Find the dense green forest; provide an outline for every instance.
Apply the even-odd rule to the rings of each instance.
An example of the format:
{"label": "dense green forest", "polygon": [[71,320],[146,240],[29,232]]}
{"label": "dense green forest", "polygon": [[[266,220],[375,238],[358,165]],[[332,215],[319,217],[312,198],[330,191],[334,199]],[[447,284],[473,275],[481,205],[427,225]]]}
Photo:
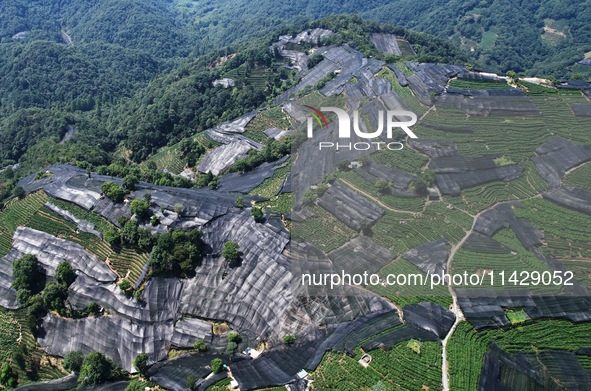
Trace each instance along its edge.
{"label": "dense green forest", "polygon": [[568,68],[583,58],[584,54],[591,50],[591,1],[587,0],[572,2],[561,0],[399,0],[363,13],[363,16],[382,22],[386,22],[448,38],[460,45],[489,69],[502,72],[510,70],[531,74],[561,77],[566,76],[573,70]]}
{"label": "dense green forest", "polygon": [[232,44],[275,31],[279,28],[339,13],[359,14],[365,18],[401,26],[451,39],[487,66],[503,72],[510,70],[553,73],[557,77],[565,75],[565,66],[571,66],[591,49],[591,0],[572,2],[561,0],[372,0],[368,1],[338,0],[319,1],[224,0],[152,0],[139,2],[128,0],[40,0],[33,2],[23,0],[0,3],[0,41],[11,41],[13,36],[20,33],[23,40],[43,39],[64,42],[63,31],[71,38],[73,43],[103,42],[144,51],[154,57],[170,59],[207,53]]}
{"label": "dense green forest", "polygon": [[[7,53],[0,63],[5,76],[0,83],[0,133],[7,142],[0,144],[1,167],[19,162],[18,177],[49,164],[68,162],[91,168],[117,162],[124,165],[131,163],[124,156],[136,163],[142,162],[163,146],[175,143],[186,137],[248,112],[269,102],[277,95],[298,81],[295,72],[280,65],[282,61],[269,47],[282,34],[300,32],[303,28],[322,27],[339,32],[330,43],[335,44],[348,43],[368,56],[384,58],[369,41],[370,32],[391,32],[406,38],[414,45],[419,60],[464,63],[470,58],[450,42],[425,34],[363,20],[354,16],[334,16],[306,24],[284,28],[257,39],[203,55],[177,60],[158,58],[141,49],[123,47],[112,43],[94,42],[69,45],[47,40],[37,40],[1,43],[0,49]],[[213,80],[231,75],[236,81],[236,88],[228,89],[213,86]],[[4,196],[10,194],[11,185],[1,189]],[[71,133],[67,143],[63,141],[69,129]],[[170,61],[179,62],[173,68]]]}
{"label": "dense green forest", "polygon": [[190,15],[199,34],[208,38],[200,43],[203,48],[218,44],[226,44],[241,37],[248,37],[261,31],[269,31],[289,21],[312,19],[338,13],[355,13],[369,19],[401,26],[428,33],[444,38],[450,38],[490,69],[502,72],[513,70],[519,72],[542,73],[559,77],[567,75],[565,68],[582,59],[584,54],[591,50],[591,0],[572,2],[557,0],[378,0],[362,1],[333,0],[319,2],[315,1],[282,1],[260,0],[245,2],[240,0],[208,1],[186,1],[178,0],[174,3],[184,15]]}
{"label": "dense green forest", "polygon": [[[241,0],[150,0],[140,2],[128,0],[81,0],[15,0],[0,4],[0,169],[18,162],[21,167],[3,174],[5,182],[0,188],[2,199],[10,193],[15,179],[51,163],[68,162],[91,168],[116,162],[121,165],[140,163],[163,147],[266,104],[275,96],[297,82],[295,73],[279,65],[280,60],[267,48],[280,34],[300,32],[304,27],[325,27],[340,33],[329,40],[331,44],[348,43],[368,56],[383,57],[368,41],[370,32],[390,32],[410,40],[418,55],[407,60],[436,61],[461,64],[471,63],[489,70],[534,73],[543,76],[589,76],[591,67],[571,66],[591,50],[590,0],[575,5],[558,0],[545,1],[397,0],[298,2],[260,0],[245,2]],[[232,76],[239,83],[232,90],[212,86],[213,79]],[[366,20],[351,16],[331,16],[317,21],[318,17],[337,13],[361,14]]]}
{"label": "dense green forest", "polygon": [[[175,142],[195,132],[209,128],[220,122],[232,119],[246,113],[271,100],[275,96],[296,82],[294,73],[281,66],[275,66],[279,59],[268,49],[281,33],[296,33],[302,30],[301,25],[296,28],[286,29],[250,43],[235,56],[220,66],[213,68],[205,66],[208,60],[212,61],[226,52],[205,56],[166,75],[157,79],[114,112],[109,120],[113,134],[125,142],[126,147],[131,150],[133,161],[142,161],[152,152],[168,143]],[[334,16],[306,24],[304,28],[321,27],[340,32],[340,37],[330,43],[336,44],[349,43],[367,55],[379,58],[383,57],[368,40],[371,31],[395,32],[411,41],[418,55],[426,60],[462,63],[468,60],[467,56],[448,42],[426,35],[362,20],[353,16]],[[236,78],[237,86],[233,90],[212,87],[213,80],[227,75],[237,69],[244,69],[244,75]],[[255,72],[266,72],[267,76],[265,85],[254,83],[249,76]]]}
{"label": "dense green forest", "polygon": [[54,40],[64,43],[68,43],[62,32],[66,33],[71,38],[73,46],[80,43],[101,42],[118,45],[128,49],[138,49],[146,52],[153,56],[163,58],[183,57],[187,56],[193,35],[186,21],[169,2],[153,0],[149,1],[111,0],[41,0],[35,1],[15,0],[0,4],[0,37],[3,42],[10,41],[15,34],[26,33],[19,40],[32,40],[37,39]]}
{"label": "dense green forest", "polygon": [[35,107],[88,111],[119,96],[128,96],[139,87],[144,85],[162,69],[161,63],[142,52],[132,49],[125,49],[111,44],[99,43],[82,44],[69,47],[50,41],[34,41],[24,44],[12,45],[0,44],[0,71],[4,79],[0,86],[0,113],[4,114],[13,112],[20,108]]}

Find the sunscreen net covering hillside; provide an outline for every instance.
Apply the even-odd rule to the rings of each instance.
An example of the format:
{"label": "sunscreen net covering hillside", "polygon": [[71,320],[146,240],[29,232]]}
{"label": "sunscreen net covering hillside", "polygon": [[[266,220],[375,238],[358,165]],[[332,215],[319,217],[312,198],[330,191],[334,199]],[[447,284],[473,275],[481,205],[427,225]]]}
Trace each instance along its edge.
{"label": "sunscreen net covering hillside", "polygon": [[[100,190],[106,181],[122,185],[124,180],[60,164],[19,181],[26,191],[52,196],[31,219],[7,230],[2,225],[4,255],[0,260],[0,305],[25,312],[12,286],[14,261],[25,254],[35,254],[48,280],[54,282],[57,264],[66,260],[77,273],[64,301],[75,317],[50,312],[39,319],[37,341],[48,354],[62,356],[73,350],[103,352],[126,371],[134,371],[134,357],[146,352],[150,369],[146,377],[171,391],[203,390],[226,377],[226,372],[211,376],[213,359],[222,359],[241,389],[281,388],[304,390],[308,385],[307,371],[318,379],[333,356],[344,371],[349,362],[363,375],[389,376],[399,372],[419,373],[428,366],[437,389],[457,367],[454,330],[467,330],[478,354],[466,356],[483,368],[471,378],[482,389],[523,389],[562,383],[576,390],[589,380],[588,361],[574,362],[589,351],[555,351],[528,344],[532,352],[503,351],[483,339],[488,329],[516,327],[517,332],[542,319],[560,319],[576,323],[591,321],[590,280],[586,262],[591,256],[587,219],[591,211],[591,192],[586,187],[584,164],[591,160],[591,148],[580,128],[584,97],[533,96],[513,80],[448,64],[409,62],[399,56],[409,52],[422,59],[426,47],[417,47],[420,57],[406,41],[390,33],[367,34],[367,48],[354,43],[326,46],[323,41],[343,42],[338,34],[320,28],[280,37],[267,48],[282,58],[274,66],[287,68],[289,89],[264,107],[205,130],[199,136],[214,141],[195,169],[216,175],[217,188],[176,188],[139,182],[121,203],[110,199]],[[102,242],[102,235],[121,227],[123,217],[141,221],[138,225],[154,234],[171,232],[171,241],[180,240],[176,230],[200,229],[204,246],[193,270],[150,274],[151,261],[161,253],[145,251],[133,266],[116,259],[132,248]],[[291,154],[272,161],[264,141],[291,142]],[[146,200],[155,222],[131,215],[133,200]],[[247,156],[256,160],[264,155],[264,163],[242,173],[234,163]],[[38,222],[44,216],[65,228],[53,231]],[[112,382],[95,389],[121,390],[127,382]],[[568,113],[558,123],[552,118],[565,106]],[[237,245],[237,258],[225,250],[229,242]],[[269,129],[246,127],[255,119]],[[100,308],[88,317],[82,314],[91,306]],[[230,83],[222,72],[214,83]],[[230,94],[244,87],[237,78]],[[133,289],[125,289],[121,279],[130,279]],[[91,244],[77,240],[82,231]],[[382,351],[400,347],[400,355]]]}
{"label": "sunscreen net covering hillside", "polygon": [[[482,131],[480,122],[498,121],[501,125],[493,131],[501,131],[504,125],[538,120],[548,115],[540,101],[496,75],[468,71],[460,66],[420,63],[388,64],[394,76],[388,79],[375,76],[374,62],[348,47],[337,48],[321,48],[325,62],[338,65],[339,69],[322,89],[318,107],[309,107],[296,98],[283,105],[297,124],[296,129],[307,137],[291,151],[293,164],[289,179],[294,201],[292,212],[290,254],[299,254],[292,267],[294,285],[306,286],[305,292],[350,296],[353,286],[378,294],[396,297],[439,297],[442,303],[448,302],[450,285],[470,313],[476,310],[471,301],[495,297],[528,298],[532,318],[544,313],[586,319],[588,310],[571,307],[578,297],[589,297],[584,287],[576,280],[566,287],[552,285],[523,287],[508,282],[508,278],[523,270],[545,278],[565,271],[560,261],[543,250],[547,245],[544,227],[512,210],[532,208],[518,200],[538,196],[578,212],[589,213],[589,191],[563,186],[562,181],[569,171],[590,160],[589,147],[556,135],[543,138],[532,148],[527,159],[508,159],[500,150]],[[417,139],[397,127],[388,138],[386,110],[409,110],[409,106],[425,114],[413,128]],[[475,324],[509,324],[503,312],[511,305],[502,304],[479,320],[473,314],[466,317]],[[392,50],[390,36],[372,36],[372,43],[382,51]],[[348,117],[333,110],[335,98],[340,93],[346,103],[336,108],[345,110]],[[411,89],[416,100],[398,94],[403,87]],[[400,150],[388,149],[387,142],[400,142]],[[472,209],[462,203],[481,202],[482,206]],[[340,89],[340,82],[345,77],[354,80]],[[455,123],[445,118],[446,114],[459,116]],[[473,151],[467,140],[473,140],[479,153]],[[464,88],[450,87],[450,79],[457,79],[454,84]],[[555,304],[548,303],[557,295]]]}

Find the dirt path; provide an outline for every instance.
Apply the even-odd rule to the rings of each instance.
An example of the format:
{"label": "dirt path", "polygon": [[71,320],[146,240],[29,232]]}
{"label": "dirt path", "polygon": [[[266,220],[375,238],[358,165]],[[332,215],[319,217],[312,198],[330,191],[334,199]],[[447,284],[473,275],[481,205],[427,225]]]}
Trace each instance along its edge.
{"label": "dirt path", "polygon": [[417,215],[417,212],[412,212],[410,211],[393,208],[385,204],[380,200],[366,191],[358,187],[352,183],[342,178],[338,179],[349,187],[362,194],[377,204],[386,209],[393,212],[408,214],[415,216]]}
{"label": "dirt path", "polygon": [[423,120],[431,111],[435,111],[436,110],[435,105],[432,105],[418,120],[417,122],[419,122]]}
{"label": "dirt path", "polygon": [[73,41],[71,37],[66,32],[62,30],[61,33],[62,40],[63,40],[65,44],[70,45],[74,44],[73,43]]}
{"label": "dirt path", "polygon": [[[450,391],[449,378],[449,363],[447,357],[447,344],[456,329],[458,324],[465,319],[465,318],[458,303],[457,295],[450,281],[448,288],[453,300],[451,311],[455,314],[456,319],[452,327],[446,336],[442,341],[442,377],[443,391]],[[477,221],[482,214],[497,206],[502,204],[514,202],[516,200],[507,200],[509,201],[498,202],[474,215],[472,225],[460,242],[459,242],[451,249],[447,264],[447,273],[450,273],[453,259],[458,251],[473,232]],[[529,198],[534,198],[538,196],[531,197]]]}
{"label": "dirt path", "polygon": [[[442,379],[443,391],[450,391],[449,376],[449,364],[447,356],[447,343],[455,331],[459,323],[465,319],[465,318],[458,303],[457,295],[450,281],[448,285],[448,288],[453,301],[452,306],[452,312],[454,313],[456,320],[446,336],[442,341]],[[450,273],[453,259],[458,251],[463,245],[470,235],[473,233],[475,225],[481,215],[488,210],[498,205],[499,203],[498,203],[478,213],[474,216],[472,225],[460,242],[459,242],[451,249],[447,264],[447,272]]]}

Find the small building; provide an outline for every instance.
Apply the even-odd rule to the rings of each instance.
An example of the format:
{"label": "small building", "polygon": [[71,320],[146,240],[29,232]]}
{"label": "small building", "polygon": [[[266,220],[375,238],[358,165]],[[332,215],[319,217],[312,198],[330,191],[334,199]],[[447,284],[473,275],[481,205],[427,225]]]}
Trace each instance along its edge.
{"label": "small building", "polygon": [[213,81],[213,86],[221,86],[224,88],[234,87],[235,86],[235,82],[233,79],[229,78],[223,78],[221,79],[220,79]]}
{"label": "small building", "polygon": [[255,359],[259,357],[262,353],[262,351],[259,351],[253,348],[247,347],[243,352],[243,354],[250,356],[253,359]]}
{"label": "small building", "polygon": [[372,357],[368,354],[364,354],[358,362],[359,364],[365,368],[367,368],[371,362],[372,361]]}
{"label": "small building", "polygon": [[305,370],[304,369],[300,370],[297,374],[297,376],[299,379],[303,379],[307,378],[308,374],[309,373]]}

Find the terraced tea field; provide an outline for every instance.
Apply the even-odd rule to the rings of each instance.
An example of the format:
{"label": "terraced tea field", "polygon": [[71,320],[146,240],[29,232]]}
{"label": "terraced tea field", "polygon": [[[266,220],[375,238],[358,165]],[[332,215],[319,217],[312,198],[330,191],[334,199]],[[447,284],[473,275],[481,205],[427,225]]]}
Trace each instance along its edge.
{"label": "terraced tea field", "polygon": [[153,161],[156,165],[157,169],[162,170],[167,170],[174,174],[180,174],[184,168],[185,164],[180,158],[181,154],[177,146],[169,146],[161,149],[156,153],[150,157],[147,161]]}
{"label": "terraced tea field", "polygon": [[591,191],[591,162],[587,162],[573,170],[567,174],[564,180],[564,184],[568,186],[576,187]]}
{"label": "terraced tea field", "polygon": [[522,176],[514,180],[507,182],[499,181],[480,186],[469,188],[463,190],[461,196],[455,197],[444,197],[445,202],[448,202],[457,207],[468,211],[473,214],[475,214],[494,205],[499,202],[514,200],[523,200],[537,196],[548,189],[548,184],[537,172],[532,162],[529,161],[524,164],[525,172]]}
{"label": "terraced tea field", "polygon": [[361,390],[366,389],[387,390],[396,389],[403,383],[405,389],[414,390],[428,389],[433,390],[440,390],[441,376],[440,368],[441,364],[441,345],[437,342],[422,342],[420,355],[407,346],[407,340],[394,346],[389,350],[374,350],[368,353],[372,356],[372,360],[367,368],[362,367],[357,361],[361,356],[352,358],[346,355],[331,352],[326,354],[323,360],[312,376],[314,388],[322,390]]}
{"label": "terraced tea field", "polygon": [[318,206],[311,206],[310,209],[314,216],[302,222],[298,222],[292,225],[291,235],[296,238],[301,238],[313,245],[326,252],[336,249],[351,239],[358,235],[356,232],[347,227],[326,211]]}
{"label": "terraced tea field", "polygon": [[414,217],[403,214],[387,211],[383,218],[378,221],[372,228],[374,240],[383,246],[389,248],[396,253],[403,253],[421,244],[441,238],[447,238],[452,244],[460,241],[472,224],[472,217],[457,208],[449,208],[444,202],[434,202],[426,206],[423,212]]}
{"label": "terraced tea field", "polygon": [[371,160],[379,164],[412,174],[419,174],[426,166],[428,162],[428,158],[407,146],[401,150],[397,151],[385,150],[379,151],[371,155]]}
{"label": "terraced tea field", "polygon": [[11,249],[13,233],[18,226],[26,226],[79,244],[102,260],[110,264],[120,277],[126,277],[133,284],[138,280],[148,257],[148,253],[128,248],[113,248],[107,243],[91,234],[79,231],[74,223],[67,221],[57,214],[44,206],[45,202],[49,201],[63,209],[67,209],[79,218],[93,222],[99,230],[103,231],[113,226],[107,221],[95,213],[84,210],[73,204],[50,198],[44,192],[40,191],[27,196],[21,200],[16,199],[8,203],[0,217],[0,249],[2,257]]}
{"label": "terraced tea field", "polygon": [[296,125],[292,122],[291,117],[284,112],[280,106],[276,106],[259,112],[246,126],[246,131],[242,134],[246,137],[263,144],[269,140],[269,137],[262,132],[268,129],[275,128],[283,130],[287,130],[292,128]]}
{"label": "terraced tea field", "polygon": [[506,89],[514,88],[510,86],[505,82],[483,81],[471,80],[457,79],[453,79],[448,83],[448,87],[455,88],[473,90],[483,90]]}
{"label": "terraced tea field", "polygon": [[557,205],[549,201],[542,199],[532,199],[524,202],[524,208],[514,208],[514,213],[518,217],[527,219],[534,227],[543,230],[545,238],[544,240],[545,244],[541,249],[544,254],[562,259],[571,259],[576,258],[591,259],[591,233],[589,230],[589,217],[583,214]]}
{"label": "terraced tea field", "polygon": [[[370,290],[382,296],[386,297],[391,301],[401,307],[407,304],[413,304],[428,301],[438,304],[447,309],[452,303],[452,299],[446,286],[438,286],[432,289],[428,286],[421,286],[417,284],[408,284],[403,286],[383,286],[379,285],[366,287]],[[410,262],[401,257],[389,264],[379,271],[380,278],[384,281],[388,274],[399,274],[410,275],[419,274],[423,276],[427,275]]]}
{"label": "terraced tea field", "polygon": [[[395,73],[390,69],[385,67],[376,75],[379,77],[388,80],[392,86],[392,90],[398,95],[408,109],[409,109],[420,117],[428,110],[428,107],[422,104],[419,100],[413,93],[411,89],[407,87],[402,87],[397,80]],[[409,74],[410,72],[406,66],[402,67],[398,62],[396,65],[404,74],[406,69]]]}
{"label": "terraced tea field", "polygon": [[277,169],[272,176],[264,181],[258,186],[252,190],[250,194],[254,194],[269,198],[276,196],[282,184],[288,176],[290,169],[290,165],[285,165],[287,166]]}
{"label": "terraced tea field", "polygon": [[3,256],[10,251],[13,235],[17,227],[27,225],[28,222],[39,209],[43,206],[47,199],[45,192],[40,191],[32,194],[22,199],[13,199],[6,205],[0,216],[0,256]]}
{"label": "terraced tea field", "polygon": [[[548,266],[531,252],[524,248],[517,238],[514,232],[509,229],[503,229],[495,234],[492,238],[513,251],[504,253],[496,252],[480,252],[464,249],[458,250],[453,260],[452,267],[452,273],[456,273],[461,274],[465,272],[480,274],[484,273],[486,270],[503,271],[508,275],[514,272],[529,271],[549,271]],[[523,287],[506,284],[502,289],[521,288]],[[532,292],[536,292],[536,287],[531,287]]]}
{"label": "terraced tea field", "polygon": [[588,346],[589,336],[591,332],[591,323],[585,323],[577,324],[566,321],[559,321],[548,320],[527,323],[523,325],[507,329],[490,329],[477,331],[467,322],[461,322],[449,342],[447,347],[450,366],[450,389],[455,390],[476,390],[484,357],[490,343],[494,342],[508,352],[529,352],[549,350],[572,351]]}
{"label": "terraced tea field", "polygon": [[388,194],[380,194],[376,189],[375,184],[362,177],[353,171],[349,171],[345,172],[340,172],[336,175],[341,179],[341,182],[352,188],[370,201],[381,206],[376,200],[387,207],[397,210],[400,210],[412,212],[419,212],[423,210],[426,201],[426,197],[401,197]]}
{"label": "terraced tea field", "polygon": [[37,343],[27,324],[26,315],[23,311],[9,311],[0,307],[0,360],[10,362],[13,370],[18,373],[21,384],[33,381],[56,379],[65,375],[67,373],[61,367],[60,360],[56,358],[51,359],[45,354]]}

